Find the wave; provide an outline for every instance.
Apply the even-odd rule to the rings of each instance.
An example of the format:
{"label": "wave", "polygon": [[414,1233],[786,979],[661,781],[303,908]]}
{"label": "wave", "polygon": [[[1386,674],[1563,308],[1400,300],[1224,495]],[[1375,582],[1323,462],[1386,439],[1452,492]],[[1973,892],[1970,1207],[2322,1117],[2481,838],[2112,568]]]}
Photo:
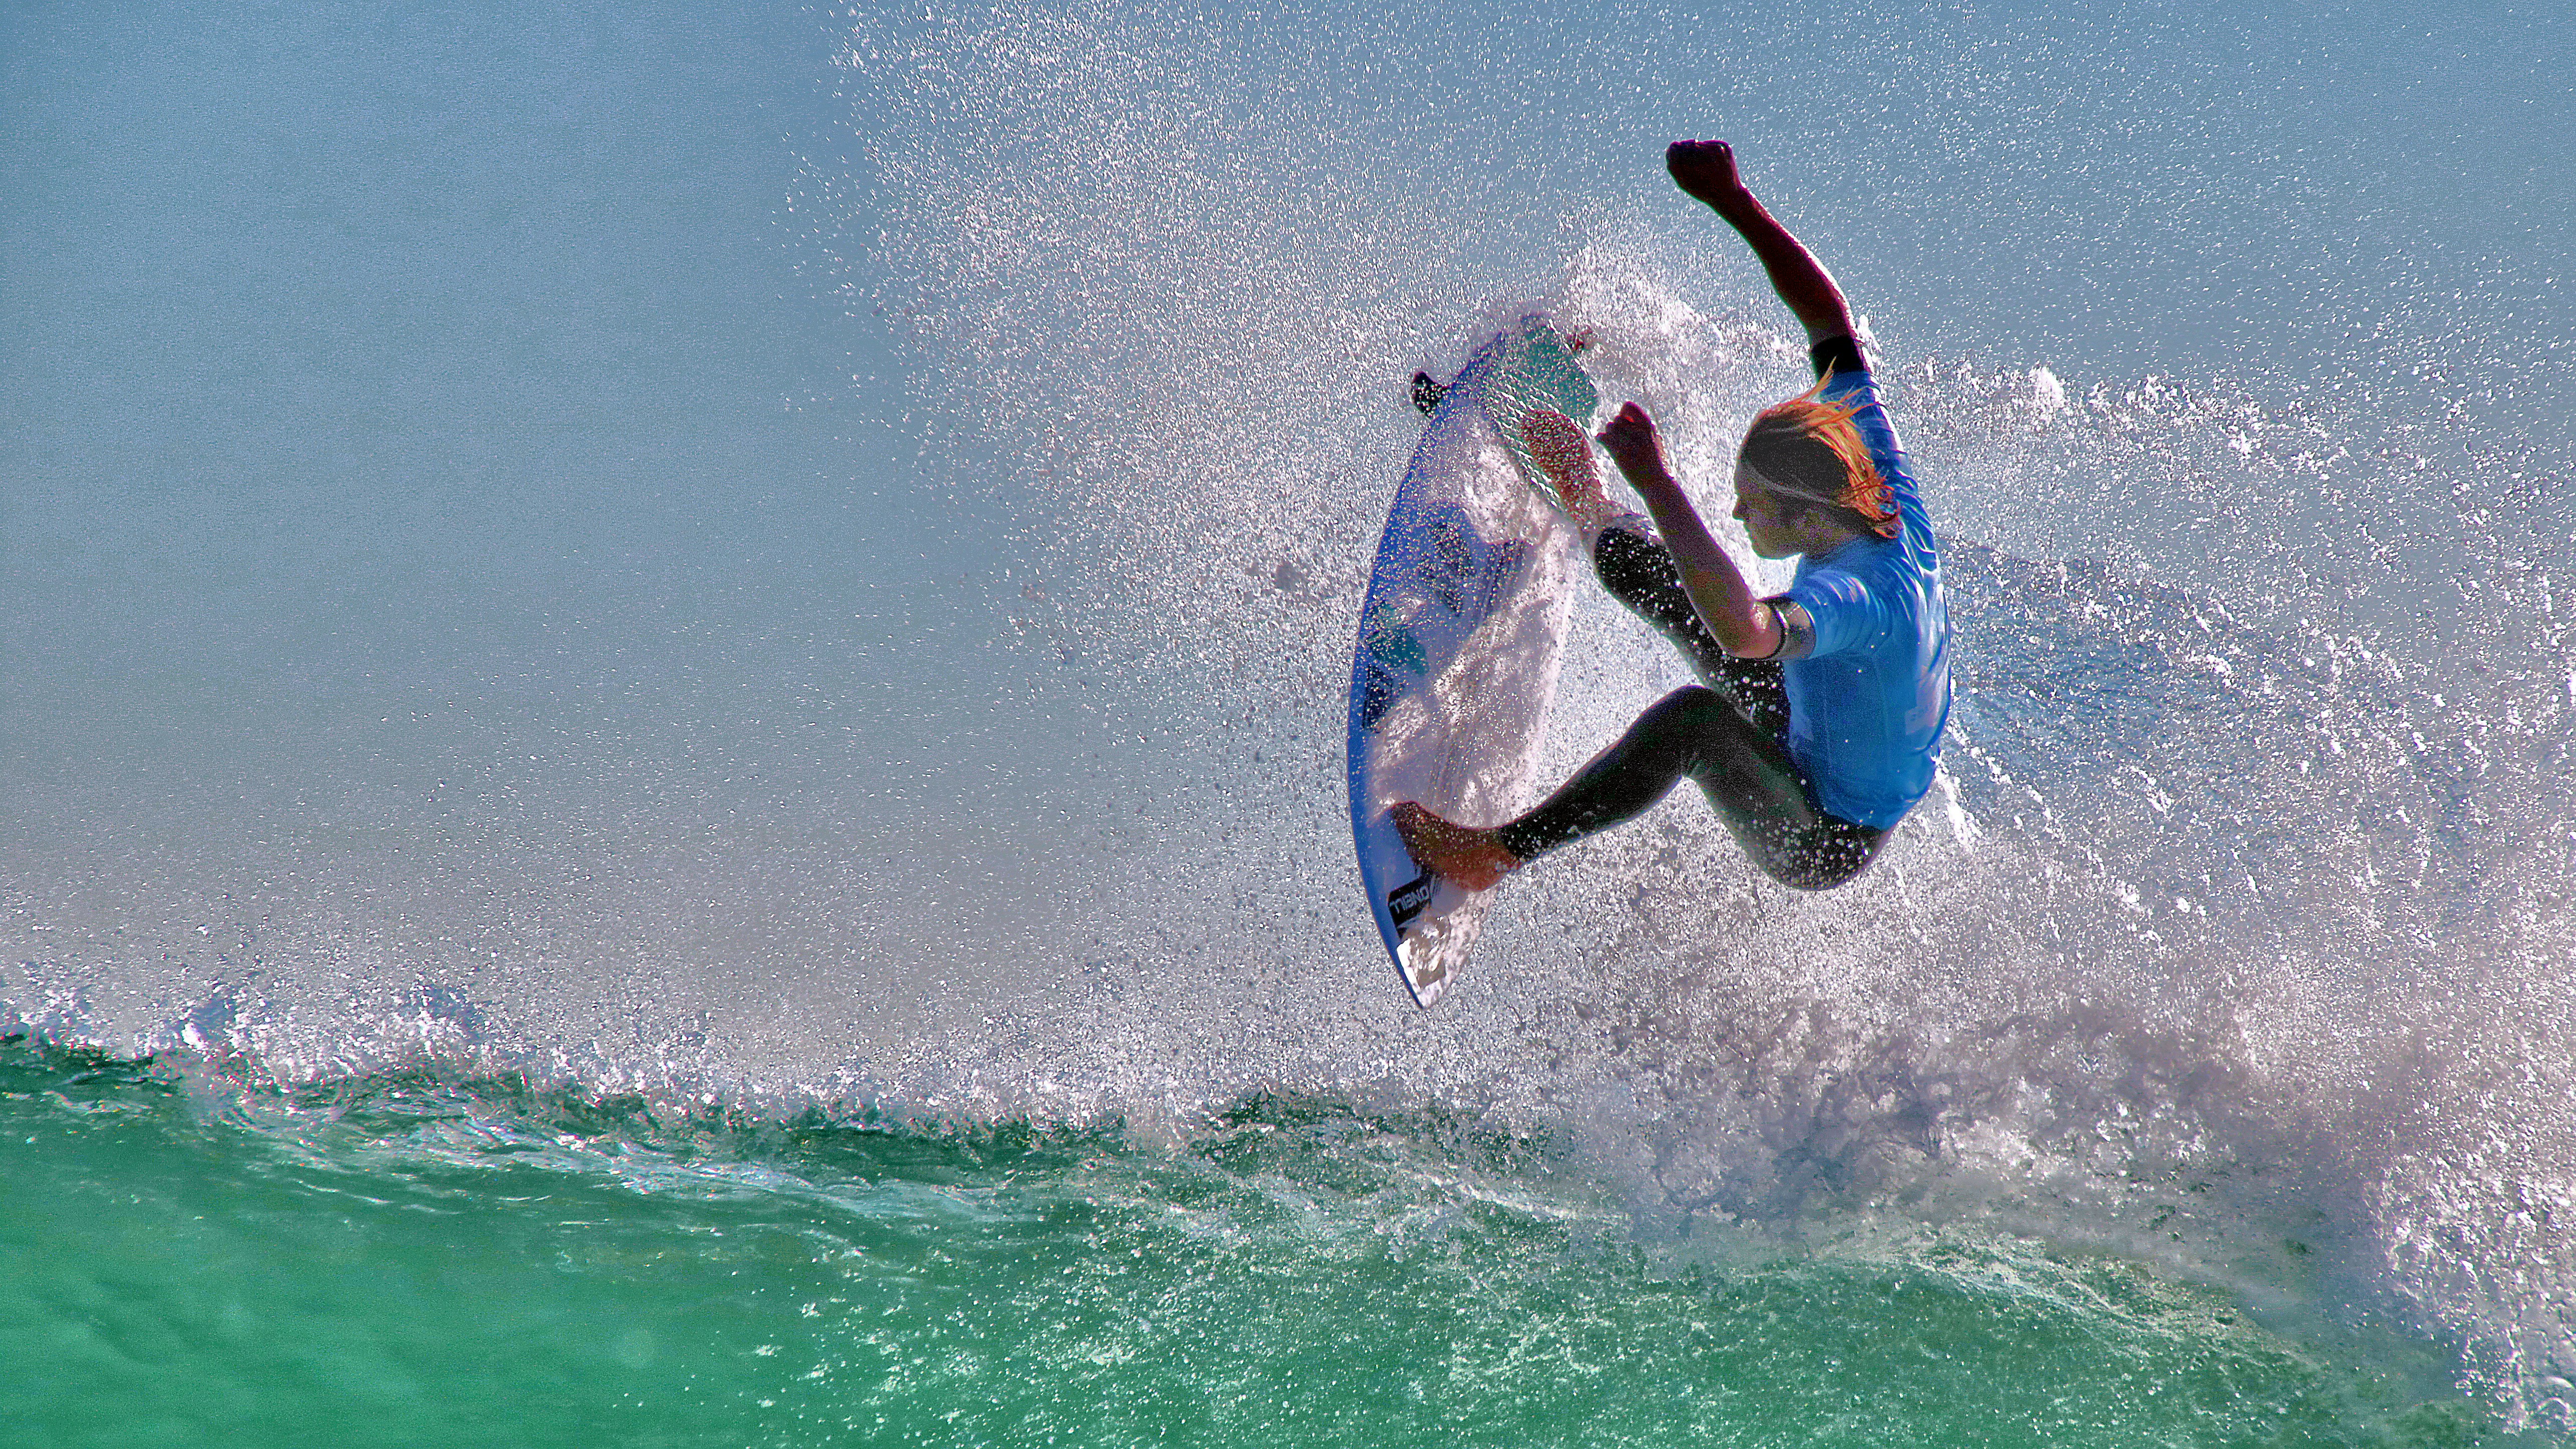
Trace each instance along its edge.
{"label": "wave", "polygon": [[[2170,1432],[2202,1441],[2286,1433],[2347,1444],[2446,1442],[2492,1425],[2441,1385],[2446,1354],[2378,1329],[2309,1322],[2289,1337],[2233,1295],[1994,1229],[1848,1224],[1829,1241],[1796,1244],[1755,1232],[1646,1237],[1572,1144],[1433,1111],[1379,1113],[1327,1098],[1260,1095],[1233,1102],[1180,1142],[1006,1122],[921,1130],[810,1110],[780,1118],[417,1070],[280,1088],[250,1086],[184,1058],[138,1063],[0,1044],[0,1112],[24,1224],[55,1248],[4,1286],[14,1332],[68,1336],[85,1313],[123,1335],[147,1320],[178,1336],[151,1371],[174,1421],[307,1437],[267,1404],[319,1402],[301,1391],[233,1405],[225,1393],[284,1343],[303,1372],[400,1387],[412,1400],[398,1433],[429,1423],[472,1432],[503,1398],[524,1440],[646,1422],[672,1442],[783,1442],[818,1426],[944,1426],[958,1438],[1053,1432],[1079,1440],[1289,1427],[1313,1443],[1503,1442],[1537,1435],[1616,1445],[1726,1438],[1865,1413],[1874,1428],[1919,1442],[2121,1443]],[[24,1410],[36,1430],[101,1409],[127,1376],[95,1366]],[[187,1249],[140,1282],[130,1253],[85,1258],[79,1247],[136,1233],[177,1234]],[[319,1317],[336,1327],[308,1341],[246,1334]],[[373,1406],[369,1388],[319,1398]]]}

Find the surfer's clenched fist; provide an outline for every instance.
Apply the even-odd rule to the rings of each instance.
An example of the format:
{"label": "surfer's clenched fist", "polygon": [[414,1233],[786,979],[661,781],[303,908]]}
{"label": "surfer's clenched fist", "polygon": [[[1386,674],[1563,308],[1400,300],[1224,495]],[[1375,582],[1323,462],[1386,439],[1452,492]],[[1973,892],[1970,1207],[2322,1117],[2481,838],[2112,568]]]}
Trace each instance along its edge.
{"label": "surfer's clenched fist", "polygon": [[1599,433],[1598,438],[1605,452],[1632,482],[1669,476],[1658,429],[1649,414],[1634,400],[1625,403]]}
{"label": "surfer's clenched fist", "polygon": [[1843,293],[1819,261],[1767,211],[1742,180],[1731,145],[1723,140],[1683,140],[1669,144],[1666,154],[1667,169],[1678,188],[1712,208],[1744,237],[1764,267],[1777,292],[1804,326],[1811,343],[1854,334],[1857,329]]}
{"label": "surfer's clenched fist", "polygon": [[1671,143],[1666,152],[1666,166],[1675,183],[1688,195],[1722,211],[1732,202],[1750,196],[1741,179],[1730,143],[1720,140],[1684,140]]}

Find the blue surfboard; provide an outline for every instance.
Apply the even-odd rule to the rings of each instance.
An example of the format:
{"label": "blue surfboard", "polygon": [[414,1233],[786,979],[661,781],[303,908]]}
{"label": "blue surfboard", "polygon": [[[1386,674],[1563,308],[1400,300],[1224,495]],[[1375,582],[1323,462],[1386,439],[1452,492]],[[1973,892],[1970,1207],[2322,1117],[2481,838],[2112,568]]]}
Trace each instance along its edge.
{"label": "blue surfboard", "polygon": [[1413,862],[1387,815],[1392,805],[1409,799],[1461,824],[1496,825],[1534,804],[1534,769],[1557,679],[1573,577],[1583,562],[1581,542],[1520,440],[1520,421],[1532,408],[1552,408],[1589,430],[1599,397],[1561,334],[1534,316],[1486,342],[1446,387],[1417,378],[1416,399],[1431,415],[1391,508],[1362,609],[1349,701],[1348,797],[1362,883],[1388,953],[1417,1004],[1431,1007],[1453,981],[1475,943],[1490,892],[1470,891]]}

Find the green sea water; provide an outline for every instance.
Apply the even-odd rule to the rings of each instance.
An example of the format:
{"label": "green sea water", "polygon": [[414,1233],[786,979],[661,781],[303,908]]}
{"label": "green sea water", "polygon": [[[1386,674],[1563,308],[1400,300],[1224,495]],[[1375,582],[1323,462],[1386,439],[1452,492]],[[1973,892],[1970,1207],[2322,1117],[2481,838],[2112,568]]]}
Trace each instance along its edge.
{"label": "green sea water", "polygon": [[2137,1265],[1971,1229],[1805,1246],[1647,1237],[1567,1147],[1429,1115],[1394,1118],[1323,1100],[1249,1099],[1175,1141],[1007,1124],[941,1130],[712,1110],[676,1119],[642,1103],[416,1073],[244,1093],[204,1070],[37,1049],[21,1038],[0,1057],[0,1354],[14,1383],[0,1442],[29,1445],[1134,1445],[2455,1445],[2492,1439],[2486,1412],[2439,1389],[2449,1355],[2390,1335],[2286,1335],[2256,1323],[2230,1294]]}

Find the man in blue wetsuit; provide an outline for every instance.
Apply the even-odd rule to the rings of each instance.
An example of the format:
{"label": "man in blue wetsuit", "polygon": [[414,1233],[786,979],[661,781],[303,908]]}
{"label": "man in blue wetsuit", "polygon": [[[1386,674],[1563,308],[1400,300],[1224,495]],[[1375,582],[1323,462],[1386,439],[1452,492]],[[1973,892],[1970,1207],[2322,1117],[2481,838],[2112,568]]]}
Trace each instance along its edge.
{"label": "man in blue wetsuit", "polygon": [[1523,434],[1589,541],[1603,586],[1672,641],[1705,683],[1668,694],[1535,810],[1493,829],[1453,824],[1408,801],[1393,818],[1418,863],[1476,890],[1488,887],[1544,851],[1636,817],[1688,775],[1750,856],[1770,876],[1799,889],[1829,889],[1857,876],[1931,784],[1949,705],[1948,626],[1934,539],[1907,462],[1856,342],[1848,303],[1829,273],[1745,188],[1726,142],[1681,141],[1667,150],[1673,180],[1739,231],[1808,333],[1818,386],[1758,414],[1737,456],[1734,512],[1758,556],[1802,560],[1786,594],[1758,599],[1670,472],[1654,422],[1637,403],[1625,404],[1598,439],[1649,508],[1653,522],[1612,509],[1579,429],[1557,414],[1534,414]]}

